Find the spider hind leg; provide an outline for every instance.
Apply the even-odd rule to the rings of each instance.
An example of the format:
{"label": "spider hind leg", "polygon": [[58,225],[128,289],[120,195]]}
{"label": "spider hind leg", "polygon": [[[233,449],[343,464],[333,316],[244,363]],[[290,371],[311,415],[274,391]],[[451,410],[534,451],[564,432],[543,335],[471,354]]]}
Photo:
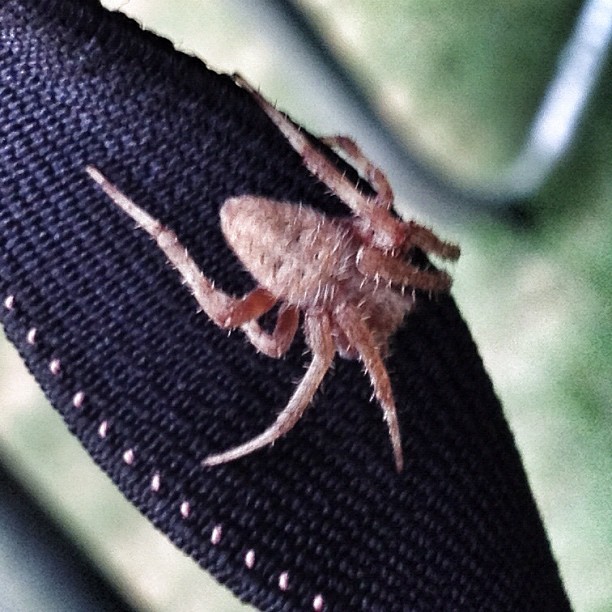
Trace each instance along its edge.
{"label": "spider hind leg", "polygon": [[389,376],[380,352],[371,333],[361,319],[359,313],[348,305],[338,307],[333,316],[352,344],[358,350],[361,359],[370,377],[375,394],[383,411],[384,419],[387,423],[397,471],[402,472],[404,463],[398,417]]}
{"label": "spider hind leg", "polygon": [[159,248],[180,274],[201,308],[214,323],[223,328],[231,328],[238,327],[253,319],[256,319],[272,308],[277,299],[260,286],[241,298],[233,297],[216,288],[211,280],[205,276],[179,240],[175,233],[149,214],[129,198],[112,183],[94,166],[89,165],[85,169],[91,178],[97,183],[116,205],[131,217],[146,232],[156,241]]}
{"label": "spider hind leg", "polygon": [[329,317],[325,315],[306,315],[304,321],[307,342],[313,354],[312,362],[302,380],[298,385],[288,403],[271,426],[259,435],[243,444],[224,452],[210,456],[202,461],[202,465],[206,467],[222,464],[240,458],[266,446],[273,444],[277,439],[292,429],[299,420],[308,406],[333,360],[335,352]]}

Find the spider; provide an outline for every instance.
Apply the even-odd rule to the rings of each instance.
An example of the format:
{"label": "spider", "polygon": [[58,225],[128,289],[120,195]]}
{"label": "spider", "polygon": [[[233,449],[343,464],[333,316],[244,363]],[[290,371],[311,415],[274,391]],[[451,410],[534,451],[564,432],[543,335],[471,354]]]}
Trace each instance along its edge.
{"label": "spider", "polygon": [[[280,358],[289,350],[303,312],[303,326],[312,361],[285,408],[270,427],[247,442],[203,460],[202,466],[212,466],[238,459],[272,443],[293,428],[305,411],[336,356],[362,360],[387,424],[397,472],[403,469],[401,438],[392,388],[384,361],[390,339],[414,304],[416,289],[431,293],[450,291],[451,280],[445,271],[419,269],[408,261],[413,247],[452,261],[460,256],[459,246],[441,240],[431,231],[413,221],[404,222],[392,212],[393,192],[383,172],[372,164],[350,137],[338,136],[321,139],[322,143],[344,154],[374,189],[374,195],[364,195],[310,139],[301,129],[237,76],[238,83],[250,93],[300,155],[306,168],[351,209],[353,216],[332,218],[311,207],[250,195],[228,198],[220,209],[220,223],[225,240],[259,286],[242,297],[233,297],[216,288],[197,266],[175,234],[122,193],[92,165],[85,169],[107,195],[157,241],[158,246],[182,276],[203,310],[214,323],[224,329],[240,328],[257,350],[273,358]],[[270,333],[261,328],[257,319],[280,303],[274,330]]]}

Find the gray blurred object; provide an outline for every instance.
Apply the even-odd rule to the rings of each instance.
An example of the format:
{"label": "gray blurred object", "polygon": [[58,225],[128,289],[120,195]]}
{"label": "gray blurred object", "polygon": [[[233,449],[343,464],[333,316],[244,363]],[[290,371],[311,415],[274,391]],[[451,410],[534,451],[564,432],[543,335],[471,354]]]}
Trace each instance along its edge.
{"label": "gray blurred object", "polygon": [[324,41],[293,0],[256,0],[247,3],[232,0],[235,10],[246,14],[274,35],[274,47],[282,50],[287,65],[300,76],[294,84],[305,95],[312,91],[325,92],[315,101],[321,115],[333,116],[336,133],[349,132],[359,142],[368,142],[368,149],[377,165],[384,168],[399,200],[409,201],[417,211],[426,211],[429,218],[435,219],[466,208],[505,209],[534,195],[550,175],[570,145],[588,100],[596,85],[609,50],[612,33],[612,0],[587,0],[579,14],[572,33],[559,55],[555,74],[546,91],[523,144],[516,157],[497,179],[485,184],[461,187],[444,180],[419,160],[382,120],[346,70],[328,49]]}
{"label": "gray blurred object", "polygon": [[536,192],[545,181],[570,145],[588,100],[598,80],[608,52],[612,35],[612,0],[587,0],[584,4],[571,36],[560,54],[556,74],[548,88],[521,150],[501,178],[498,188],[501,193],[507,193],[512,197],[527,197]]}

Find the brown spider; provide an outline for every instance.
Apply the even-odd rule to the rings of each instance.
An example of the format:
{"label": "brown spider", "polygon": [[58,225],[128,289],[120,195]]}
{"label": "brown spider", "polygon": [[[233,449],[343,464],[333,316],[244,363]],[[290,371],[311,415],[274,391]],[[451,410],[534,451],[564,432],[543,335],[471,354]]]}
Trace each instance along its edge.
{"label": "brown spider", "polygon": [[[299,325],[299,312],[303,311],[305,338],[314,358],[288,403],[271,426],[258,436],[232,449],[206,458],[202,465],[211,466],[234,460],[272,443],[292,428],[303,414],[338,352],[342,357],[362,359],[387,422],[397,470],[403,470],[403,457],[394,397],[384,361],[390,339],[414,304],[414,288],[430,292],[447,292],[452,281],[446,272],[420,269],[408,262],[408,252],[413,246],[446,259],[457,259],[460,252],[458,246],[440,240],[429,230],[412,221],[404,222],[392,213],[393,193],[383,172],[371,164],[352,140],[341,136],[323,139],[324,143],[340,150],[351,159],[377,193],[373,196],[363,195],[309,139],[299,128],[239,78],[240,85],[249,91],[303,159],[304,165],[353,211],[354,217],[331,218],[312,208],[250,195],[230,198],[223,205],[220,212],[221,228],[227,242],[245,267],[258,283],[258,287],[241,298],[231,297],[214,286],[193,261],[174,233],[139,207],[113,185],[95,167],[87,166],[87,172],[119,206],[156,240],[160,248],[182,276],[205,313],[221,328],[241,328],[253,345],[269,357],[280,358],[289,348]],[[280,308],[274,330],[267,334],[256,321],[278,303]]]}

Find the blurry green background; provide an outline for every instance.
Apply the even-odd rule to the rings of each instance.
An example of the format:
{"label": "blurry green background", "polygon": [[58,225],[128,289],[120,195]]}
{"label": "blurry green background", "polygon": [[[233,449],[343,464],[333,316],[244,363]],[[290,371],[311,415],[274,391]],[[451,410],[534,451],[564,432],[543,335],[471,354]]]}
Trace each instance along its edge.
{"label": "blurry green background", "polygon": [[[501,400],[521,454],[571,601],[577,611],[612,611],[612,285],[612,83],[609,60],[566,157],[527,205],[528,226],[483,210],[458,211],[446,219],[431,211],[442,236],[460,242],[464,254],[455,268],[455,296],[475,338]],[[563,45],[572,31],[581,3],[569,0],[486,3],[474,0],[298,0],[299,5],[396,133],[436,171],[460,184],[484,184],[498,176],[517,153],[553,73]],[[12,348],[0,339],[0,449],[11,466],[137,606],[144,610],[223,611],[246,609],[166,541],[120,495],[69,434],[25,370]],[[234,0],[105,0],[105,6],[120,8],[224,73],[238,71],[314,132],[330,131],[315,100],[326,91],[313,92],[312,99],[296,93],[301,67],[289,59],[270,29],[253,25],[251,13]],[[398,202],[398,209],[410,215],[410,202]]]}

